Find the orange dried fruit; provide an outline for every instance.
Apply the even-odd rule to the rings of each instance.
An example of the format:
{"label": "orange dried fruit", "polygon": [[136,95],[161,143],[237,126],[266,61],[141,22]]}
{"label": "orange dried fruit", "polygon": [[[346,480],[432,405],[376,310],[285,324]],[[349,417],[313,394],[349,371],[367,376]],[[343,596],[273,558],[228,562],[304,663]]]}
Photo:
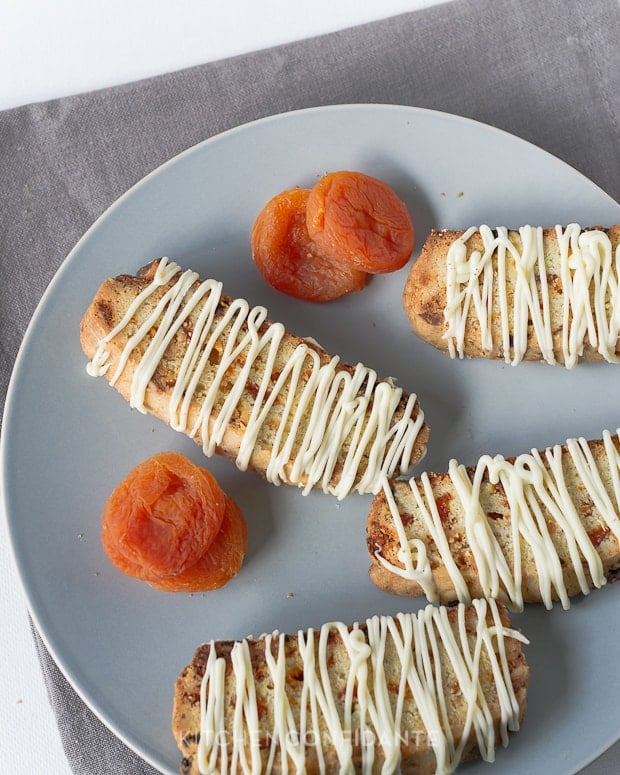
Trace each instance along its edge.
{"label": "orange dried fruit", "polygon": [[248,532],[246,523],[242,513],[238,506],[230,497],[226,495],[226,508],[221,528],[211,545],[197,563],[178,574],[158,579],[149,583],[158,590],[173,592],[201,592],[214,590],[221,587],[237,575],[241,568],[247,549]]}
{"label": "orange dried fruit", "polygon": [[310,189],[294,188],[282,192],[271,199],[259,214],[254,223],[251,234],[251,245],[253,260],[261,273],[270,285],[280,291],[296,298],[316,302],[325,302],[362,289],[365,285],[367,277],[366,272],[352,266],[350,262],[344,263],[325,251],[309,237],[306,222],[306,206],[310,193]]}
{"label": "orange dried fruit", "polygon": [[163,451],[136,466],[112,492],[103,510],[101,539],[108,558],[119,570],[133,577],[149,581],[179,573],[196,564],[213,542],[221,528],[226,509],[226,497],[213,476],[179,453]]}
{"label": "orange dried fruit", "polygon": [[402,268],[412,255],[414,243],[414,228],[407,208],[390,186],[378,179],[362,173],[344,170],[327,174],[321,178],[311,191],[306,206],[308,236],[318,248],[341,262],[359,270],[373,274],[391,272]]}

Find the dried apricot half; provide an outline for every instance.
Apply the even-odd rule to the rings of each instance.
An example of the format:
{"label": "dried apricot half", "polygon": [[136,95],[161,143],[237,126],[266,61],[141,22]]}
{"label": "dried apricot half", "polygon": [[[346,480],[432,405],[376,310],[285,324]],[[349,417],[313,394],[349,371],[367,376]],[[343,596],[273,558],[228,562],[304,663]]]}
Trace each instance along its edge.
{"label": "dried apricot half", "polygon": [[322,177],[312,189],[306,205],[307,226],[309,237],[321,250],[351,267],[373,274],[391,272],[402,268],[412,255],[414,243],[414,228],[407,208],[390,186],[378,179],[360,172],[342,170],[330,173]]}
{"label": "dried apricot half", "polygon": [[226,496],[226,508],[222,525],[214,540],[199,561],[181,573],[149,582],[155,589],[172,592],[201,592],[214,590],[221,587],[237,575],[241,568],[247,549],[248,534],[247,525],[239,506],[228,496]]}
{"label": "dried apricot half", "polygon": [[270,285],[280,291],[296,298],[317,302],[329,301],[364,288],[367,277],[366,272],[334,257],[317,244],[309,237],[306,222],[306,206],[310,193],[310,189],[294,188],[283,191],[271,199],[260,212],[254,223],[251,234],[251,245],[253,260],[261,273]]}
{"label": "dried apricot half", "polygon": [[181,573],[198,562],[216,538],[222,525],[226,509],[226,497],[213,476],[181,454],[173,452],[161,452],[137,465],[113,491],[103,509],[101,540],[111,562],[124,573],[149,582],[163,577]]}

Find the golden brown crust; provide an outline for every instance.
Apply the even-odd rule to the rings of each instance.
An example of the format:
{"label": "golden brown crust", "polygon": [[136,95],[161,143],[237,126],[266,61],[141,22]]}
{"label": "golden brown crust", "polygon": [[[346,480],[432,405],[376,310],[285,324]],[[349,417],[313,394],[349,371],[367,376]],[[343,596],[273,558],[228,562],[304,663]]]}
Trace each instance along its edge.
{"label": "golden brown crust", "polygon": [[[191,663],[183,669],[175,683],[172,730],[182,755],[180,771],[183,775],[199,775],[197,753],[200,736],[200,688],[211,646],[207,644],[197,649]],[[436,771],[435,754],[414,699],[410,694],[405,701],[403,717],[410,720],[401,730],[402,772],[423,775]],[[273,726],[273,687],[265,659],[265,639],[247,639],[259,710],[258,738],[264,765],[267,759]],[[456,744],[460,741],[466,709],[466,703],[446,653],[440,641],[443,686],[450,688],[445,697],[449,720]],[[505,641],[507,661],[512,684],[519,709],[519,724],[523,721],[526,710],[529,672],[520,641],[508,637]],[[337,632],[331,630],[328,642],[327,661],[333,694],[339,707],[343,702],[350,663],[347,650]],[[303,667],[296,636],[286,635],[285,640],[287,697],[294,716],[298,719],[301,702]],[[496,741],[499,745],[500,709],[496,686],[488,658],[484,652],[481,659],[480,680],[493,720]],[[230,655],[233,645],[232,640],[213,643],[217,655],[226,659],[225,707],[232,709],[227,716],[226,733],[231,734],[230,722],[236,699],[236,692]],[[385,652],[384,665],[392,699],[395,704],[400,677],[400,660],[389,639]],[[472,605],[465,608],[465,623],[471,646],[479,616]],[[478,758],[480,753],[473,731],[464,746],[462,761]],[[324,749],[327,772],[338,771],[337,755],[333,744],[327,743]],[[307,773],[320,772],[315,746],[307,746],[305,764]],[[447,613],[451,627],[457,632],[457,608],[452,608]],[[382,747],[377,745],[375,772],[379,772],[384,758]],[[361,746],[353,745],[357,772],[361,764]],[[511,626],[505,608],[498,604],[503,626]],[[282,763],[277,752],[273,770],[276,774],[282,771]],[[491,624],[492,614],[487,611],[487,622]],[[354,721],[358,703],[353,702]],[[328,733],[321,739],[330,740]],[[319,631],[314,636],[318,644]]]}
{"label": "golden brown crust", "polygon": [[[397,568],[405,568],[398,556],[400,541],[386,497],[384,491],[373,498],[367,521],[367,544],[372,563],[369,572],[372,581],[382,590],[398,595],[415,597],[424,595],[422,587],[414,580],[402,577],[380,564],[379,555]],[[432,491],[452,555],[473,599],[484,597],[474,557],[466,536],[463,509],[448,473],[436,473],[428,475]],[[569,492],[577,513],[601,559],[605,576],[611,578],[620,566],[620,543],[604,521],[600,512],[585,488],[565,444],[562,448],[562,465]],[[434,541],[429,535],[413,496],[410,484],[405,481],[391,481],[390,486],[408,540],[419,539],[425,544],[441,603],[452,603],[458,598],[453,583]],[[511,513],[505,491],[501,481],[494,485],[485,474],[481,488],[480,505],[511,567],[513,558]],[[567,594],[572,597],[580,592],[580,585],[568,551],[564,533],[545,505],[539,502],[549,533],[560,558]],[[522,540],[520,546],[523,563],[523,579],[522,586],[524,602],[542,602],[536,566],[531,548]],[[609,474],[609,465],[602,440],[592,440],[588,444],[606,489],[613,502],[613,487]],[[586,577],[593,587],[586,563],[582,558]],[[474,474],[474,466],[466,469],[471,480]],[[613,437],[616,449],[620,449],[618,438]]]}
{"label": "golden brown crust", "polygon": [[[444,336],[448,327],[444,315],[446,304],[446,276],[448,251],[453,242],[464,234],[465,230],[433,230],[427,239],[417,260],[413,263],[407,278],[402,298],[403,306],[414,332],[425,341],[444,352],[448,352],[448,341]],[[562,304],[563,298],[559,267],[559,249],[555,228],[546,228],[542,231],[550,294],[552,334],[554,355],[558,363],[564,363],[562,348],[563,322]],[[479,321],[473,314],[469,315],[466,324],[464,342],[464,356],[471,358],[503,359],[501,325],[497,289],[494,285],[491,325],[493,340],[493,348],[488,350],[481,345]],[[523,360],[543,360],[543,355],[530,321],[528,329],[527,349],[523,356]],[[516,275],[513,267],[509,267],[507,278],[507,291],[510,333],[512,334],[512,317],[511,313]],[[608,234],[614,251],[620,244],[620,225],[613,225],[608,228],[596,226],[587,227],[584,231],[598,229]],[[586,339],[582,361],[603,360],[603,356]],[[475,250],[483,251],[483,243],[479,232],[475,232],[467,242],[468,255]],[[508,235],[510,240],[517,248],[521,249],[521,239],[518,230],[509,230]],[[620,353],[620,340],[616,348]]]}
{"label": "golden brown crust", "polygon": [[[124,275],[106,280],[101,286],[84,315],[80,329],[80,338],[84,353],[92,360],[100,341],[116,326],[135,297],[151,282],[158,265],[156,260],[146,267],[136,276]],[[167,422],[169,399],[187,343],[191,337],[193,322],[200,309],[200,305],[172,339],[146,390],[144,406],[148,412]],[[239,401],[216,452],[228,458],[236,459],[256,395],[251,389],[259,384],[265,363],[258,360],[250,375],[250,380]],[[278,414],[282,409],[285,397],[279,396],[262,427],[249,462],[249,469],[265,475],[271,452]],[[332,357],[312,341],[287,333],[279,349],[271,382],[271,386],[297,346],[303,342],[317,353],[321,364],[329,362]],[[146,347],[144,341],[132,353],[115,387],[129,401],[132,377]],[[133,319],[128,328],[112,339],[106,347],[110,354],[107,379],[113,375],[128,337],[138,325]],[[217,354],[223,351],[229,329],[224,331],[215,344],[213,360],[206,368],[196,392],[197,399],[206,394],[209,385],[210,369],[214,372],[217,365]],[[217,409],[223,403],[244,363],[244,357],[242,353],[234,363],[222,385],[215,403]],[[412,454],[412,465],[425,453],[429,430],[424,422],[417,437]],[[193,399],[189,411],[187,427],[193,428],[201,408],[201,401]],[[344,444],[331,480],[332,484],[339,480],[348,447]],[[214,320],[214,326],[221,320],[232,300],[223,295]],[[144,307],[150,311],[170,285],[159,289]],[[402,416],[409,396],[404,392],[394,418]],[[339,363],[338,370],[352,372],[354,367]],[[292,460],[285,467],[285,477],[289,476],[292,466]],[[415,419],[421,411],[417,401],[413,413]],[[193,437],[199,444],[202,440],[199,429]],[[209,420],[209,434],[213,430],[213,415]],[[271,325],[270,321],[264,321],[261,332]],[[358,478],[362,476],[365,465],[361,465]],[[141,320],[146,318],[146,311],[140,311]]]}

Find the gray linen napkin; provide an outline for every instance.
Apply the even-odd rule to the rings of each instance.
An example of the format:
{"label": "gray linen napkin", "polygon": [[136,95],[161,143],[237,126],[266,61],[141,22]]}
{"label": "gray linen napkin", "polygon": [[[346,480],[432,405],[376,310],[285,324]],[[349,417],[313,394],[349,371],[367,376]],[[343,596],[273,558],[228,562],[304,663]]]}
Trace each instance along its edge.
{"label": "gray linen napkin", "polygon": [[[10,371],[27,324],[51,277],[81,234],[124,191],[158,165],[189,146],[232,126],[270,114],[311,106],[344,103],[389,103],[419,106],[459,114],[497,126],[541,146],[586,174],[616,199],[620,199],[620,11],[617,0],[458,0],[450,3],[315,38],[110,89],[10,110],[0,114],[0,169],[2,173],[0,231],[0,411],[4,402]],[[73,692],[34,632],[46,684],[70,764],[78,775],[155,773],[101,724]],[[617,771],[597,763],[596,773]]]}

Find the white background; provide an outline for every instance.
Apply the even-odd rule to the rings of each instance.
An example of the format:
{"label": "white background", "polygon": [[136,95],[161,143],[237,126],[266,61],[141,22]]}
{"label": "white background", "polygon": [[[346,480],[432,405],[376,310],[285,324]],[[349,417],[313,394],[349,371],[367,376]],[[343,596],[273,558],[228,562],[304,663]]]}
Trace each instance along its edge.
{"label": "white background", "polygon": [[437,4],[439,0],[314,0],[310,3],[285,0],[107,0],[1,0],[0,5],[0,109],[68,95],[125,82],[292,41]]}
{"label": "white background", "polygon": [[[439,0],[315,0],[311,3],[286,0],[108,0],[0,0],[0,110],[118,84],[320,34],[436,4]],[[0,773],[14,775],[68,775],[70,771],[47,698],[28,623],[27,609],[8,544],[4,519],[0,519]]]}
{"label": "white background", "polygon": [[[311,3],[284,0],[146,0],[0,0],[0,110],[118,84],[355,25],[436,4],[439,0],[315,0]],[[70,773],[45,691],[28,624],[26,605],[8,546],[5,523],[0,518],[0,772],[15,775],[66,775]],[[588,775],[614,774],[614,755],[602,758],[588,770]]]}

